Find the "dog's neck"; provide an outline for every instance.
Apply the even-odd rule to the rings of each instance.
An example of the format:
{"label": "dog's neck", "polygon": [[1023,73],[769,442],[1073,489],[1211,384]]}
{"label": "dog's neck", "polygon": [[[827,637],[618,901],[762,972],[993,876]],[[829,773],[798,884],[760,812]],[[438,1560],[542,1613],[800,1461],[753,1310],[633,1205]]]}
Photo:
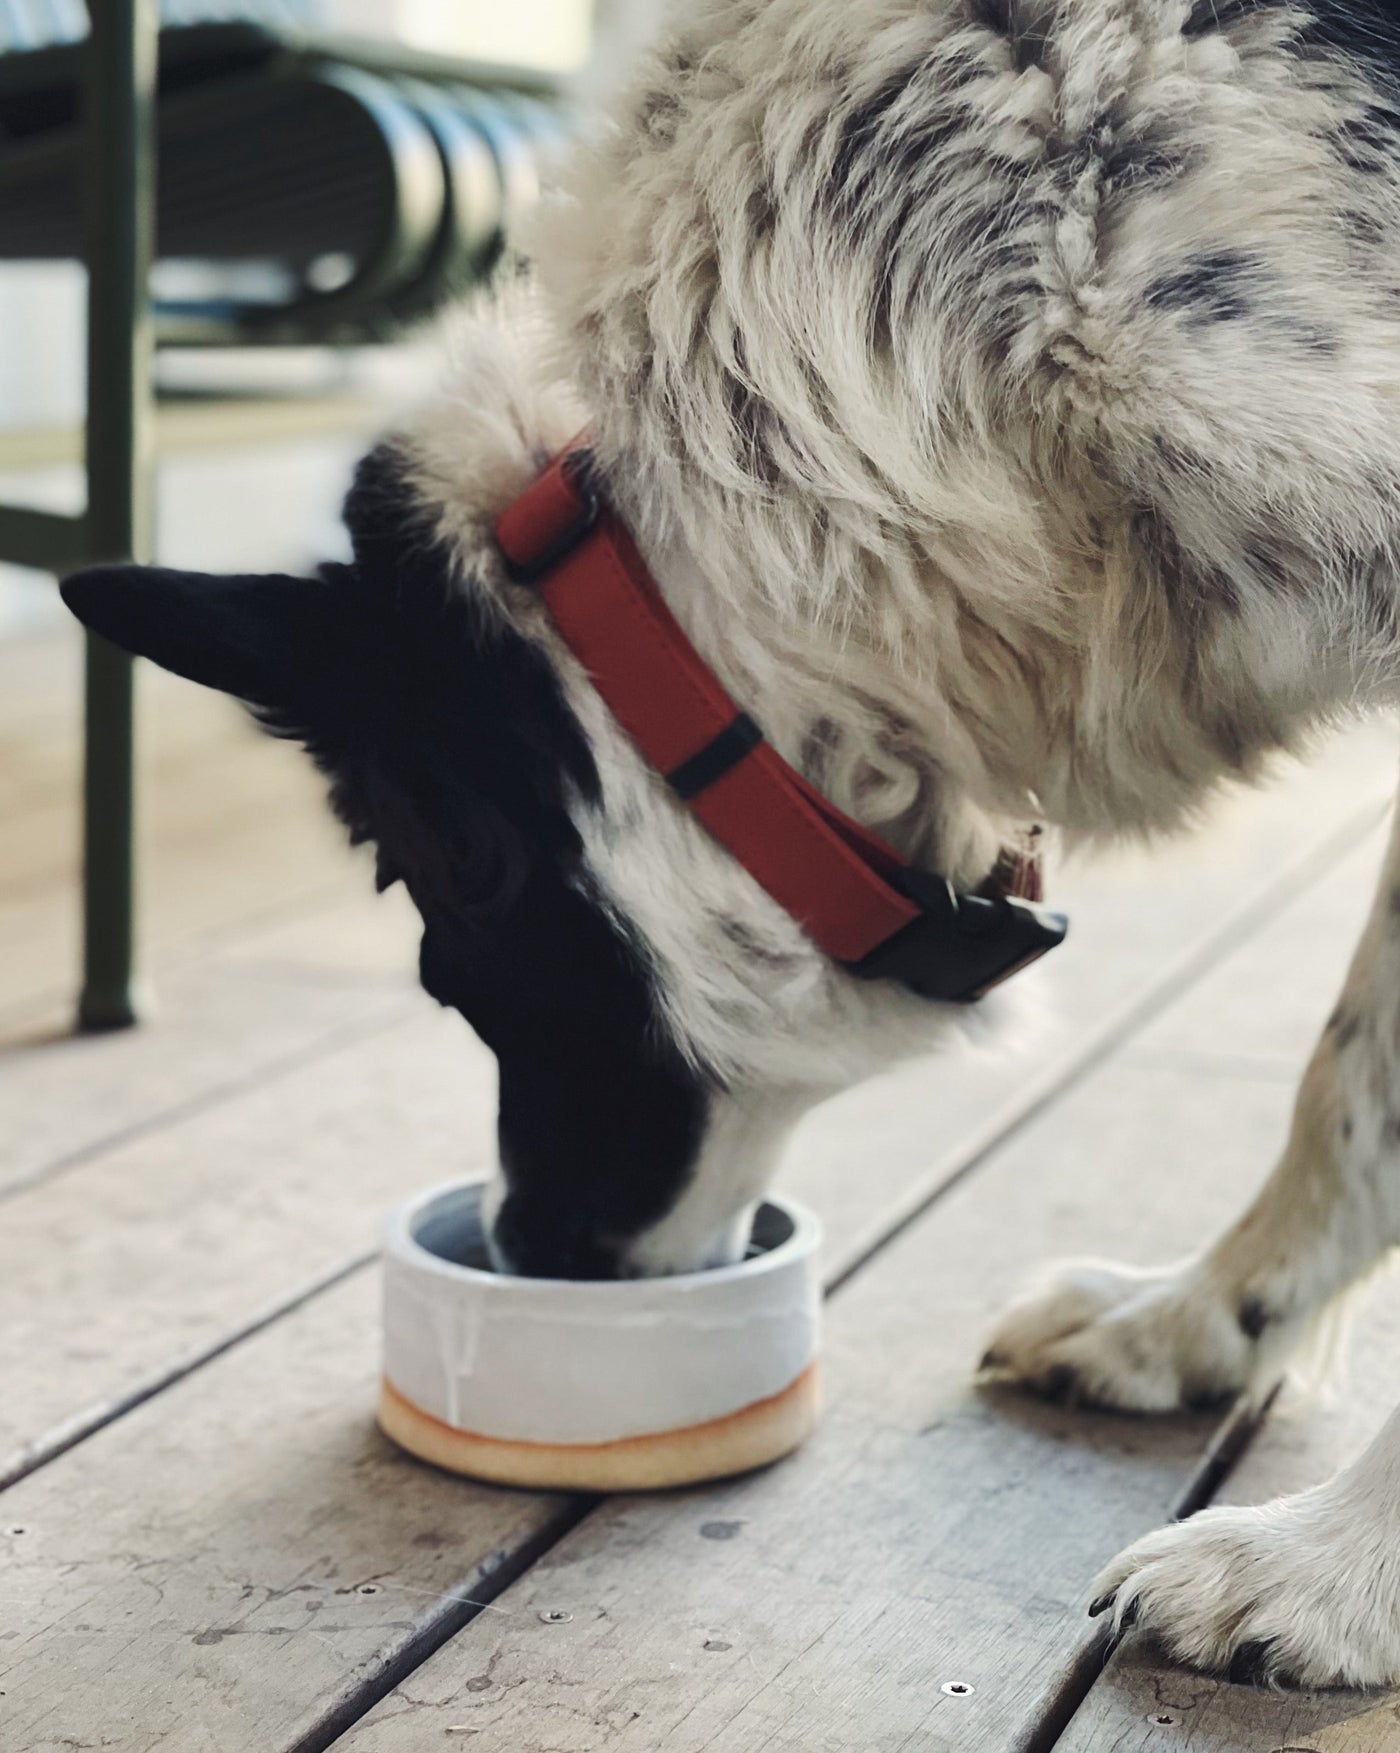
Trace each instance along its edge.
{"label": "dog's neck", "polygon": [[[951,756],[938,746],[926,677],[910,671],[864,627],[811,616],[789,600],[790,576],[764,576],[762,558],[745,550],[744,529],[708,519],[687,494],[684,479],[659,480],[633,448],[614,439],[605,411],[595,422],[613,500],[636,537],[661,593],[702,656],[786,760],[842,808],[889,838],[911,857],[971,888],[987,874],[1004,844],[1018,842],[1036,822],[1035,806],[1027,796],[1018,812],[968,808],[966,789],[954,780]],[[786,514],[796,523],[808,518],[820,528],[820,508],[794,500]]]}
{"label": "dog's neck", "polygon": [[[613,502],[635,535],[662,593],[701,654],[786,759],[844,810],[891,839],[907,856],[972,888],[992,869],[1001,847],[1016,843],[1037,816],[1024,792],[1004,806],[972,798],[966,775],[984,769],[974,740],[921,659],[928,643],[905,639],[894,622],[885,631],[849,613],[867,559],[839,532],[824,542],[825,516],[816,500],[787,490],[781,504],[759,505],[740,494],[718,504],[689,459],[661,460],[649,436],[631,429],[622,395],[591,381],[581,359],[564,359],[535,302],[514,297],[498,308],[459,319],[449,393],[422,414],[406,441],[424,500],[433,505],[467,575],[492,576],[479,563],[496,516],[528,483],[546,460],[586,426],[593,435]],[[814,597],[826,592],[830,611],[813,610]],[[517,618],[522,604],[507,596],[502,601]]]}
{"label": "dog's neck", "polygon": [[[583,319],[549,325],[534,305],[479,315],[459,337],[455,388],[412,435],[425,496],[436,504],[467,568],[489,544],[493,518],[584,425],[592,430],[610,495],[641,545],[659,588],[699,651],[783,755],[841,808],[891,839],[910,858],[972,888],[1038,819],[1080,835],[1169,826],[1229,768],[1167,673],[1143,675],[1139,650],[1109,621],[1118,590],[1091,528],[1105,490],[1085,481],[1032,495],[1024,459],[984,456],[984,478],[940,482],[941,521],[888,480],[864,486],[830,454],[762,472],[739,466],[702,420],[664,426],[656,397],[638,394],[636,356],[589,343],[597,325]],[[1233,769],[1242,772],[1258,755],[1242,745]]]}

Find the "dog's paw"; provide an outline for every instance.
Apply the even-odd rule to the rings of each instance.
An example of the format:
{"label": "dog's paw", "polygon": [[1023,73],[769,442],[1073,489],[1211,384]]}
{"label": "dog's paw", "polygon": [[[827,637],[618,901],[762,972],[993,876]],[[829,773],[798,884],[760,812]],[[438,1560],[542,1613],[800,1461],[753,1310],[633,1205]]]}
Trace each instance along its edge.
{"label": "dog's paw", "polygon": [[1215,1285],[1199,1263],[1148,1272],[1090,1261],[1063,1264],[1050,1279],[1007,1308],[979,1366],[985,1378],[1020,1384],[1056,1402],[1142,1412],[1161,1412],[1220,1403],[1247,1387],[1254,1373],[1257,1334],[1249,1315]]}
{"label": "dog's paw", "polygon": [[1121,1553],[1097,1579],[1091,1613],[1113,1610],[1115,1628],[1149,1634],[1174,1660],[1237,1680],[1279,1685],[1375,1687],[1400,1683],[1400,1554],[1376,1526],[1375,1506],[1346,1501],[1329,1486],[1261,1506],[1204,1510],[1186,1522],[1150,1534]]}

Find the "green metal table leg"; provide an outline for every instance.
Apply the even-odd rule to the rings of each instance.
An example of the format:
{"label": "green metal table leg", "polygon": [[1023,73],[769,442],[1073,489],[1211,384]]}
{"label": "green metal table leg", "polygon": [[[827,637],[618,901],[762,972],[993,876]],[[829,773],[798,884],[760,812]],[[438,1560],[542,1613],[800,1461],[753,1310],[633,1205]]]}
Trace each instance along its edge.
{"label": "green metal table leg", "polygon": [[[157,21],[155,0],[90,0],[85,116],[86,250],[88,266],[88,383],[86,433],[87,559],[150,559],[152,505],[151,318],[148,288],[154,229],[154,117]],[[78,1021],[86,1029],[123,1028],[139,1019],[135,970],[136,802],[132,661],[100,638],[89,636],[86,657],[84,812],[84,969]]]}

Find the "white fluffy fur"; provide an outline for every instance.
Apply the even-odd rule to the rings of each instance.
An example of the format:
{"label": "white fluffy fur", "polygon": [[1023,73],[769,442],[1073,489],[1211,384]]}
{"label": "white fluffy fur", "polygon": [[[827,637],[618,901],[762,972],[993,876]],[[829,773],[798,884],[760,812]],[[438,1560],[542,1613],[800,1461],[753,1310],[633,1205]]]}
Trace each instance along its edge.
{"label": "white fluffy fur", "polygon": [[[781,751],[843,807],[964,885],[1039,819],[1078,840],[1176,826],[1221,782],[1245,777],[1343,711],[1396,699],[1400,461],[1400,168],[1366,113],[1375,98],[1359,63],[1294,50],[1305,12],[1267,3],[1188,36],[1180,0],[696,0],[644,58],[627,96],[538,230],[545,303],[526,296],[463,325],[458,386],[410,436],[421,486],[485,604],[547,650],[599,761],[603,805],[576,808],[592,885],[651,954],[672,1027],[728,1088],[692,1187],[630,1262],[640,1271],[696,1264],[727,1251],[791,1120],[805,1104],[936,1038],[950,1014],[840,973],[675,801],[620,734],[530,594],[505,582],[489,544],[489,520],[587,418],[608,480],[677,616]],[[1285,1159],[1246,1217],[1199,1259],[1152,1275],[1078,1266],[1010,1312],[991,1353],[1002,1374],[1126,1408],[1158,1410],[1269,1375],[1333,1297],[1400,1237],[1400,854],[1395,852],[1338,1014],[1307,1073]],[[1286,1666],[1310,1679],[1400,1680],[1396,1566],[1369,1533],[1367,1587],[1346,1606],[1333,1566],[1356,1564],[1359,1528],[1391,1530],[1400,1514],[1400,1424],[1393,1422],[1358,1471],[1283,1508],[1214,1513],[1145,1543],[1109,1573],[1186,1659],[1220,1666],[1241,1641],[1275,1636]]]}
{"label": "white fluffy fur", "polygon": [[1365,1687],[1393,1684],[1400,1671],[1400,1416],[1397,1412],[1360,1459],[1322,1486],[1256,1506],[1214,1508],[1141,1539],[1111,1563],[1094,1584],[1099,1599],[1112,1599],[1117,1623],[1129,1619],[1150,1628],[1176,1658],[1194,1666],[1225,1669],[1242,1649],[1252,1654],[1251,1670],[1262,1677],[1314,1686],[1346,1685]]}

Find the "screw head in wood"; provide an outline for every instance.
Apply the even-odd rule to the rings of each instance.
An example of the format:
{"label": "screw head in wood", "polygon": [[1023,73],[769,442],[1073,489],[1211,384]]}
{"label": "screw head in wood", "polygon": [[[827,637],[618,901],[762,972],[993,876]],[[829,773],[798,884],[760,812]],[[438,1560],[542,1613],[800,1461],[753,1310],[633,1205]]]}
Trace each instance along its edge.
{"label": "screw head in wood", "polygon": [[975,1692],[975,1688],[969,1683],[960,1681],[949,1681],[942,1684],[940,1689],[943,1694],[956,1697],[970,1696]]}
{"label": "screw head in wood", "polygon": [[542,1609],[538,1614],[539,1620],[543,1623],[551,1625],[563,1624],[572,1621],[573,1615],[569,1611],[559,1608]]}

